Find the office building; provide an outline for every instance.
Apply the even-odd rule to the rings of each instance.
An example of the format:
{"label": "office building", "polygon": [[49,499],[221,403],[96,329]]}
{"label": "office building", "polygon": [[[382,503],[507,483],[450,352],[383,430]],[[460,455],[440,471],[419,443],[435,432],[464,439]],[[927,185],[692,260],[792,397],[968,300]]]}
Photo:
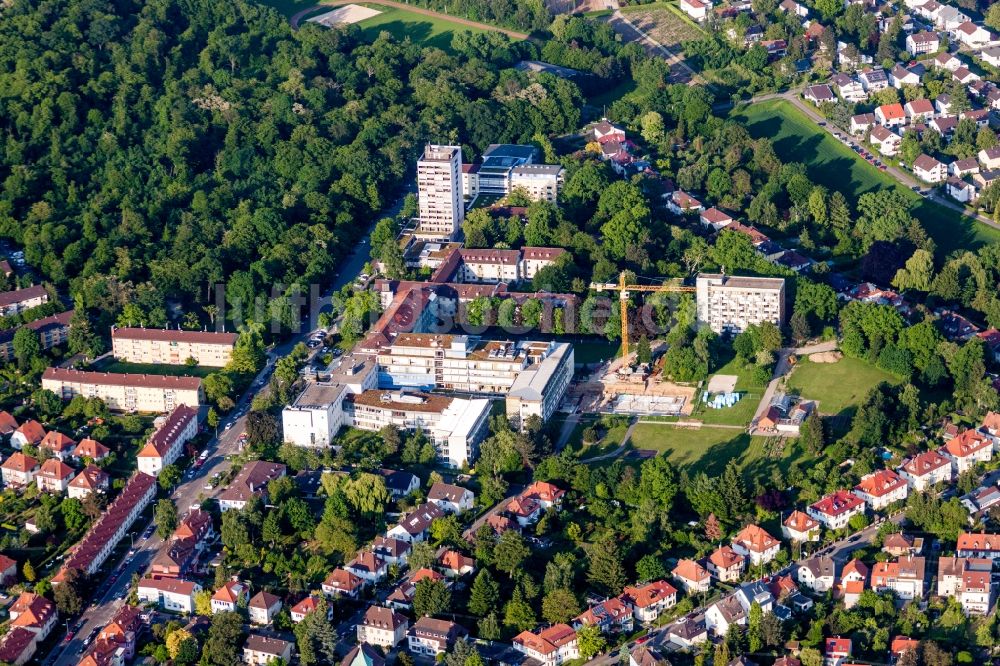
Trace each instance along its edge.
{"label": "office building", "polygon": [[456,236],[464,219],[464,205],[462,193],[461,171],[462,159],[461,146],[445,146],[428,144],[417,164],[419,225],[416,235],[420,238],[451,240]]}
{"label": "office building", "polygon": [[720,274],[700,274],[696,281],[696,293],[698,320],[699,324],[708,326],[717,333],[739,334],[748,326],[769,322],[781,327],[785,319],[785,280],[781,278],[766,278],[735,276]]}
{"label": "office building", "polygon": [[564,181],[564,168],[560,165],[536,164],[537,149],[532,146],[509,144],[491,144],[484,153],[482,162],[475,164],[463,164],[461,177],[464,198],[471,201],[480,195],[505,196],[517,189],[521,191],[531,199],[555,202],[560,188]]}

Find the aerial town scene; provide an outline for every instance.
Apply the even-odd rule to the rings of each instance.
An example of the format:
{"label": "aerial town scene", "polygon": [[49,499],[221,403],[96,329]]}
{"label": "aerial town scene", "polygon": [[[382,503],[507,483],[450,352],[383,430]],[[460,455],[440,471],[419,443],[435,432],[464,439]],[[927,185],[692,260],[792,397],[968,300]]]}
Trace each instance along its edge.
{"label": "aerial town scene", "polygon": [[1000,666],[1000,2],[971,0],[0,0],[0,666]]}

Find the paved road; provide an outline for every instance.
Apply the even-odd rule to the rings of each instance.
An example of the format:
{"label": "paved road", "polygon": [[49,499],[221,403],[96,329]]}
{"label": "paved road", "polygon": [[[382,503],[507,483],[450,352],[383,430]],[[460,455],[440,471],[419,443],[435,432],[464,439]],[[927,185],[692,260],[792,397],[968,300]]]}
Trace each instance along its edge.
{"label": "paved road", "polygon": [[[212,453],[203,466],[190,475],[186,475],[170,497],[175,501],[180,515],[185,514],[191,506],[216,496],[223,488],[209,489],[205,485],[216,473],[225,474],[233,464],[226,457],[237,452],[239,435],[244,429],[247,411],[255,395],[264,394],[270,389],[268,383],[277,359],[290,353],[295,345],[306,340],[316,325],[319,312],[308,312],[306,330],[270,350],[267,366],[260,372],[250,390],[242,396],[230,416],[221,422],[218,437],[213,437],[205,447]],[[141,535],[151,522],[135,525],[133,530],[136,540],[134,556],[125,555],[116,565],[113,573],[100,583],[95,594],[96,601],[82,613],[83,625],[70,643],[59,642],[51,652],[45,663],[50,666],[72,666],[77,663],[84,648],[83,642],[91,632],[104,626],[124,602],[133,574],[143,575],[163,542],[155,533],[148,539],[141,541]],[[334,279],[328,295],[353,281],[369,258],[368,236],[375,222],[369,222],[364,234],[347,258],[342,261],[340,272]],[[414,191],[410,185],[393,206],[375,219],[398,214],[402,207],[405,194]]]}
{"label": "paved road", "polygon": [[[394,0],[378,0],[378,4],[386,5],[417,14],[454,23],[479,30],[498,32],[502,33],[515,40],[525,40],[529,38],[528,34],[466,19],[418,7],[407,3]],[[291,27],[296,30],[305,16],[321,9],[332,9],[341,5],[354,4],[355,0],[330,0],[298,12],[290,18]]]}

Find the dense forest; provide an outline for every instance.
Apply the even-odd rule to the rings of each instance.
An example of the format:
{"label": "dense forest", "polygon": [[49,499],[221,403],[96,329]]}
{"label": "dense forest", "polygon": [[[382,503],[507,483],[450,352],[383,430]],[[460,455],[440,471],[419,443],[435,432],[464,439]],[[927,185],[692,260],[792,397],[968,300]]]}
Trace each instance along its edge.
{"label": "dense forest", "polygon": [[204,320],[208,283],[226,281],[229,303],[252,303],[261,294],[275,300],[270,286],[324,282],[342,253],[381,207],[391,204],[424,141],[453,141],[469,136],[474,143],[527,140],[539,133],[565,132],[578,126],[581,97],[576,85],[548,76],[528,77],[508,68],[537,48],[495,35],[463,36],[449,53],[381,37],[367,45],[356,28],[332,31],[313,25],[294,32],[276,11],[246,2],[95,0],[54,0],[37,3],[18,0],[5,6],[0,27],[0,180],[0,236],[25,245],[27,261],[46,279],[76,298],[102,332],[129,303],[132,323],[163,325],[168,298]]}

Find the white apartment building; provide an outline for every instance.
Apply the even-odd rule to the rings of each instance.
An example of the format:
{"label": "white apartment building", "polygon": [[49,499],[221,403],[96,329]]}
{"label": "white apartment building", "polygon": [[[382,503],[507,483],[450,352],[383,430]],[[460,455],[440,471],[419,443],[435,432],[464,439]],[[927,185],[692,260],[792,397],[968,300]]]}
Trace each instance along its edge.
{"label": "white apartment building", "polygon": [[909,600],[923,597],[924,593],[925,567],[925,561],[924,557],[906,556],[891,562],[876,562],[872,569],[871,580],[871,586],[874,591],[892,590],[901,600]]}
{"label": "white apartment building", "polygon": [[419,225],[416,235],[421,238],[452,240],[456,235],[464,219],[465,210],[462,192],[462,155],[460,146],[451,146],[427,144],[417,166]]}
{"label": "white apartment building", "polygon": [[185,443],[197,435],[198,429],[198,412],[196,408],[185,405],[179,405],[172,411],[163,424],[150,438],[146,445],[140,451],[137,457],[138,470],[152,476],[158,476],[164,467],[175,462],[183,452]]}
{"label": "white apartment building", "polygon": [[376,364],[371,358],[349,354],[342,358],[340,363],[331,374],[329,380],[319,383],[310,383],[291,405],[285,407],[282,412],[283,440],[304,447],[325,447],[331,445],[342,426],[349,425],[345,421],[343,402],[346,396],[376,389],[377,383]]}
{"label": "white apartment building", "polygon": [[546,201],[556,203],[559,190],[564,181],[565,169],[560,165],[536,164],[530,164],[512,168],[510,175],[510,189],[523,191],[529,198],[535,201]]}
{"label": "white apartment building", "polygon": [[929,451],[917,455],[902,465],[897,471],[905,479],[912,490],[921,492],[939,483],[949,483],[953,477],[953,470],[951,461],[936,451]]}
{"label": "white apartment building", "polygon": [[200,378],[137,374],[108,373],[48,367],[42,375],[42,388],[53,392],[67,402],[77,395],[102,399],[110,410],[126,412],[171,412],[177,405],[200,406],[203,400],[202,382]]}
{"label": "white apartment building", "polygon": [[993,598],[992,571],[993,561],[989,559],[953,557],[941,557],[938,562],[937,595],[944,597],[955,597],[959,602],[967,614],[985,614],[989,611]]}
{"label": "white apartment building", "polygon": [[437,450],[439,463],[458,468],[475,460],[478,454],[478,445],[488,433],[491,400],[458,398],[437,394],[403,391],[371,390],[348,396],[343,405],[344,422],[352,426],[364,430],[377,431],[389,424],[403,430],[421,429],[434,444]]}
{"label": "white apartment building", "polygon": [[555,666],[579,658],[577,634],[568,624],[556,624],[537,633],[523,631],[512,640],[514,649],[538,661],[545,666]]}
{"label": "white apartment building", "polygon": [[908,486],[907,481],[891,470],[883,469],[864,476],[852,491],[875,511],[881,510],[893,503],[899,501],[905,501],[908,494]]}
{"label": "white apartment building", "polygon": [[541,360],[519,373],[506,397],[505,403],[507,416],[522,425],[530,416],[538,416],[545,422],[555,413],[573,377],[575,360],[573,346],[567,343],[553,343],[553,350]]}
{"label": "white apartment building", "polygon": [[722,274],[699,274],[696,281],[696,293],[698,322],[708,326],[717,333],[740,333],[749,325],[770,322],[778,326],[783,324],[785,317],[785,280],[781,278],[768,278],[733,276]]}
{"label": "white apartment building", "polygon": [[116,359],[127,362],[140,363],[182,365],[192,358],[196,360],[200,366],[223,367],[229,363],[238,335],[234,333],[136,328],[120,328],[112,327],[113,354]]}
{"label": "white apartment building", "polygon": [[516,189],[523,191],[530,199],[555,202],[560,188],[564,181],[564,170],[561,165],[536,164],[537,149],[529,145],[503,144],[492,144],[484,151],[482,163],[461,165],[463,195],[466,200],[471,200],[482,194],[504,196]]}
{"label": "white apartment building", "polygon": [[171,578],[162,578],[160,579],[142,579],[138,585],[137,594],[140,602],[156,604],[166,610],[190,614],[194,612],[194,595],[201,590],[201,586],[194,582]]}
{"label": "white apartment building", "polygon": [[361,622],[356,626],[357,638],[359,642],[382,646],[390,650],[404,640],[409,626],[407,617],[387,607],[373,605],[368,608],[363,617]]}

